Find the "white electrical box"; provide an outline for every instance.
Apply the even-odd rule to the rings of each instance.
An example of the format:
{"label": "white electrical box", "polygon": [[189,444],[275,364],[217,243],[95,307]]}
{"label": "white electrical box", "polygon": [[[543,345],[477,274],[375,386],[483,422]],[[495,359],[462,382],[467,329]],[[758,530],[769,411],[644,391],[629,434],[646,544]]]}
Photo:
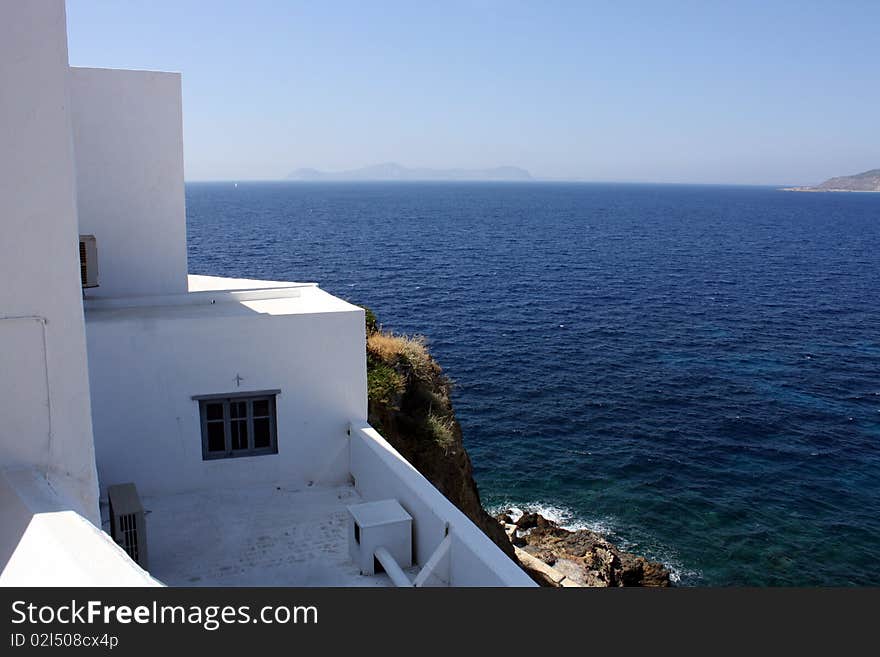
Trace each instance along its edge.
{"label": "white electrical box", "polygon": [[402,569],[410,568],[412,564],[412,518],[396,500],[390,499],[347,506],[351,518],[349,525],[349,544],[351,557],[363,575],[374,575],[376,570],[375,551],[379,548],[385,548],[393,557]]}

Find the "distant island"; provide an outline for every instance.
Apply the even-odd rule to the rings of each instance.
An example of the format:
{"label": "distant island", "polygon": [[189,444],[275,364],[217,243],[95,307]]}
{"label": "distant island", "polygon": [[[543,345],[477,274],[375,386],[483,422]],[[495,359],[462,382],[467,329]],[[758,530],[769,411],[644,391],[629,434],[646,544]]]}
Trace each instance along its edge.
{"label": "distant island", "polygon": [[446,169],[410,168],[394,163],[383,163],[361,168],[337,172],[326,172],[308,168],[297,169],[289,174],[286,179],[300,181],[529,181],[533,178],[527,170],[512,166],[502,166],[485,169]]}
{"label": "distant island", "polygon": [[836,177],[829,179],[817,186],[798,187],[784,188],[783,191],[814,192],[880,192],[880,169],[874,169],[865,172],[853,175]]}

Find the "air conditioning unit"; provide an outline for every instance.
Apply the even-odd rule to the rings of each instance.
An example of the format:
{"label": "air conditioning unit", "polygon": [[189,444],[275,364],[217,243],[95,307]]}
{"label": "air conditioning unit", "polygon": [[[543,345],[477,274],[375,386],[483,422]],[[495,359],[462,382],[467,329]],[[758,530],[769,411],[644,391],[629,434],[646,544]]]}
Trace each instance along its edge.
{"label": "air conditioning unit", "polygon": [[96,240],[95,235],[79,235],[79,250],[82,288],[89,288],[98,287],[98,264]]}
{"label": "air conditioning unit", "polygon": [[134,484],[127,483],[108,486],[108,495],[111,535],[115,542],[123,548],[133,560],[146,570],[148,565],[145,520],[145,513]]}

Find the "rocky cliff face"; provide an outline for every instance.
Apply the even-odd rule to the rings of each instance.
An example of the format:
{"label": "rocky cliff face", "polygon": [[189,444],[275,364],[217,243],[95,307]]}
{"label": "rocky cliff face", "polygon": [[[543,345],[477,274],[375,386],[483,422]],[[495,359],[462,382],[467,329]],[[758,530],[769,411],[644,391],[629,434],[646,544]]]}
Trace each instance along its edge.
{"label": "rocky cliff face", "polygon": [[515,522],[508,514],[495,519],[482,508],[469,457],[463,445],[461,428],[456,420],[450,397],[450,382],[428,351],[423,339],[390,334],[381,330],[372,312],[367,309],[368,421],[419,471],[510,557],[519,563],[538,583],[549,586],[619,586],[630,585],[669,586],[669,572],[660,565],[618,550],[592,532],[570,532],[535,514],[525,514]]}
{"label": "rocky cliff face", "polygon": [[450,398],[450,383],[435,360],[431,357],[422,339],[388,334],[380,331],[372,314],[367,312],[367,351],[369,400],[368,420],[403,456],[510,557],[516,559],[514,550],[501,525],[483,509],[473,474],[471,461],[463,445],[460,426],[456,420]]}

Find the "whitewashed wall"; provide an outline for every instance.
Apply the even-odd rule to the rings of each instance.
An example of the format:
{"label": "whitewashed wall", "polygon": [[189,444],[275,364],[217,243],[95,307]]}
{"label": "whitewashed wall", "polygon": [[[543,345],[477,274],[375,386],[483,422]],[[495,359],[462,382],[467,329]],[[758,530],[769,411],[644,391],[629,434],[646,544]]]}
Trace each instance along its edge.
{"label": "whitewashed wall", "polygon": [[74,508],[94,522],[98,521],[97,493],[90,412],[78,254],[74,159],[72,154],[65,9],[62,0],[42,0],[38,2],[0,2],[0,218],[3,234],[0,245],[3,280],[0,291],[0,462],[2,468],[37,467]]}
{"label": "whitewashed wall", "polygon": [[[302,487],[310,482],[338,484],[349,480],[348,421],[366,417],[366,372],[363,310],[317,314],[214,317],[208,310],[205,318],[164,319],[156,316],[146,309],[142,319],[100,319],[101,312],[87,311],[87,329],[95,439],[101,490],[115,483],[134,482],[142,494],[160,494],[259,483]],[[277,404],[278,455],[203,461],[199,407],[192,395],[245,392],[280,388]],[[244,377],[239,388],[235,376]]]}
{"label": "whitewashed wall", "polygon": [[187,290],[187,266],[180,75],[176,73],[83,68],[70,68],[72,121],[76,167],[80,233],[95,235],[97,239],[100,287],[87,290],[88,297],[124,296],[181,293]]}
{"label": "whitewashed wall", "polygon": [[16,586],[159,586],[158,582],[136,564],[108,535],[73,511],[44,478],[30,471],[0,473],[0,544],[0,564],[5,564],[0,573],[0,587]]}

